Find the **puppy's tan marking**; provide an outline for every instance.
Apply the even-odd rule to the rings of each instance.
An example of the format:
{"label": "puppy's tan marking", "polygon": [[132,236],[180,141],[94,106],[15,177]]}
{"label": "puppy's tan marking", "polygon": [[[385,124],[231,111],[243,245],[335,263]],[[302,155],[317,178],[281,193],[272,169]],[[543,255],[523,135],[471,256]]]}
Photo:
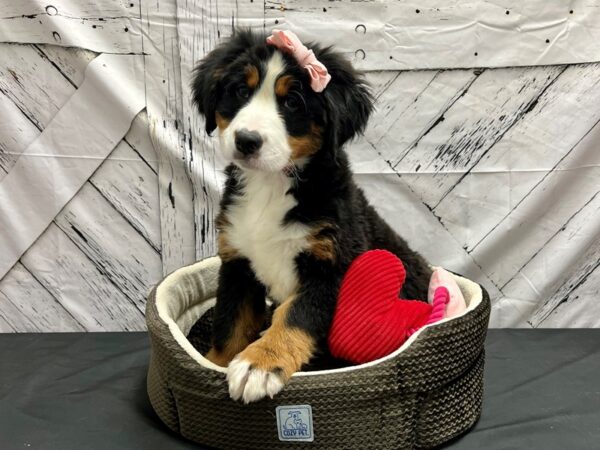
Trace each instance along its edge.
{"label": "puppy's tan marking", "polygon": [[230,261],[239,257],[239,253],[237,249],[230,245],[228,237],[228,233],[225,231],[220,231],[218,234],[218,254],[222,261],[225,262]]}
{"label": "puppy's tan marking", "polygon": [[244,302],[235,320],[231,333],[222,349],[218,350],[213,346],[206,355],[206,358],[219,366],[226,367],[232,359],[258,337],[259,333],[262,328],[264,320],[264,315],[257,315],[253,310],[250,304]]}
{"label": "puppy's tan marking", "polygon": [[216,228],[218,232],[217,242],[218,244],[218,254],[223,262],[229,261],[239,257],[240,256],[238,250],[231,245],[228,238],[228,232],[227,228],[230,224],[225,214],[224,215],[221,211],[218,215],[215,221]]}
{"label": "puppy's tan marking", "polygon": [[224,212],[225,211],[220,211],[215,219],[215,224],[217,231],[221,231],[225,229],[225,227],[229,226],[230,224],[229,220]]}
{"label": "puppy's tan marking", "polygon": [[294,82],[294,77],[290,75],[285,75],[278,78],[275,84],[275,92],[277,96],[282,97],[286,96],[288,94],[289,90]]}
{"label": "puppy's tan marking", "polygon": [[316,259],[323,260],[335,261],[336,255],[335,249],[336,245],[335,238],[332,233],[336,227],[328,223],[322,223],[315,227],[314,227],[308,239],[309,246],[310,246],[309,250]]}
{"label": "puppy's tan marking", "polygon": [[218,127],[221,132],[229,126],[230,122],[231,121],[227,119],[222,116],[217,112],[215,115],[216,122]]}
{"label": "puppy's tan marking", "polygon": [[311,123],[310,130],[306,135],[300,136],[288,136],[288,142],[292,151],[292,158],[294,160],[313,155],[315,153],[321,148],[322,142],[322,136],[321,138],[322,131],[320,127],[313,123]]}
{"label": "puppy's tan marking", "polygon": [[260,79],[259,74],[258,68],[252,65],[245,66],[246,83],[249,88],[254,89],[258,86],[259,80]]}
{"label": "puppy's tan marking", "polygon": [[294,372],[299,371],[303,365],[309,361],[313,354],[316,347],[316,342],[308,333],[301,329],[289,326],[287,322],[289,312],[294,300],[289,299],[278,307],[273,314],[272,323],[263,336],[251,344],[239,354],[240,358],[249,362],[252,369],[260,369],[265,371],[277,373],[285,383]]}

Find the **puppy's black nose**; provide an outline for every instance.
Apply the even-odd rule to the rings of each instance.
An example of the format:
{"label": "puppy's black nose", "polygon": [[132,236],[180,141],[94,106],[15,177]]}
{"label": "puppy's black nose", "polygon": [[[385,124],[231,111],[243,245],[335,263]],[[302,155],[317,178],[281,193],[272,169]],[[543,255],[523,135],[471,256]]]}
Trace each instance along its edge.
{"label": "puppy's black nose", "polygon": [[262,138],[257,131],[250,131],[244,128],[235,132],[235,143],[237,150],[245,156],[251,155],[257,151],[262,146],[263,142]]}

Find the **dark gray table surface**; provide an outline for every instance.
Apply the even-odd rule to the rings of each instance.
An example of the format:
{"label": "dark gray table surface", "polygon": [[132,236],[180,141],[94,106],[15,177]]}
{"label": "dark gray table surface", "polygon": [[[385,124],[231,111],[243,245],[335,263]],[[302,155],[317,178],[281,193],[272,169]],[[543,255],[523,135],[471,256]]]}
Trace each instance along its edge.
{"label": "dark gray table surface", "polygon": [[[167,430],[153,412],[146,397],[145,380],[149,349],[148,337],[143,333],[75,333],[71,334],[0,334],[0,450],[25,449],[173,449],[200,448]],[[600,449],[600,330],[490,330],[487,342],[484,407],[481,419],[472,431],[447,447],[455,449]]]}

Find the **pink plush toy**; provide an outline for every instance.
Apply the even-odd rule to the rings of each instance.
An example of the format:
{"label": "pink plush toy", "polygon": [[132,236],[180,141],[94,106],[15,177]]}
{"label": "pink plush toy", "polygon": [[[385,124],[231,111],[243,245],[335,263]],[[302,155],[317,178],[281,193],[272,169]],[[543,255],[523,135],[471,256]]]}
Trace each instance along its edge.
{"label": "pink plush toy", "polygon": [[433,273],[430,282],[428,292],[428,302],[433,304],[437,290],[441,287],[447,288],[449,295],[449,300],[444,313],[444,318],[449,317],[455,317],[463,313],[466,309],[466,304],[462,293],[454,277],[449,272],[442,268],[437,268]]}
{"label": "pink plush toy", "polygon": [[442,269],[437,269],[432,277],[429,292],[429,303],[415,300],[398,299],[398,295],[404,282],[406,274],[403,264],[394,254],[384,250],[372,250],[364,253],[353,261],[342,282],[336,312],[329,335],[329,347],[333,356],[358,364],[368,362],[385,356],[397,349],[419,328],[447,317],[450,313],[457,314],[464,310],[464,299],[457,284],[449,273]]}

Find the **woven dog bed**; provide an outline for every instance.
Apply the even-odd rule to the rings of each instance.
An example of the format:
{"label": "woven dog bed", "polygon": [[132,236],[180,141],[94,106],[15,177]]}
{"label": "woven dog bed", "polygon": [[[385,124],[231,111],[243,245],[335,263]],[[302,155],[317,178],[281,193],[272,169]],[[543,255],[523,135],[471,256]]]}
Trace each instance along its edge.
{"label": "woven dog bed", "polygon": [[230,399],[226,379],[226,369],[216,366],[202,356],[209,346],[211,308],[214,304],[220,261],[216,256],[182,268],[169,275],[153,289],[148,298],[146,316],[151,343],[151,355],[148,376],[148,394],[154,409],[167,426],[190,440],[218,449],[273,449],[303,447],[323,449],[384,449],[427,448],[436,446],[465,432],[477,421],[481,411],[483,388],[484,344],[490,311],[489,299],[485,290],[472,281],[455,276],[468,304],[464,315],[427,326],[417,332],[399,349],[390,355],[363,365],[294,374],[288,385],[276,397],[245,405]]}

